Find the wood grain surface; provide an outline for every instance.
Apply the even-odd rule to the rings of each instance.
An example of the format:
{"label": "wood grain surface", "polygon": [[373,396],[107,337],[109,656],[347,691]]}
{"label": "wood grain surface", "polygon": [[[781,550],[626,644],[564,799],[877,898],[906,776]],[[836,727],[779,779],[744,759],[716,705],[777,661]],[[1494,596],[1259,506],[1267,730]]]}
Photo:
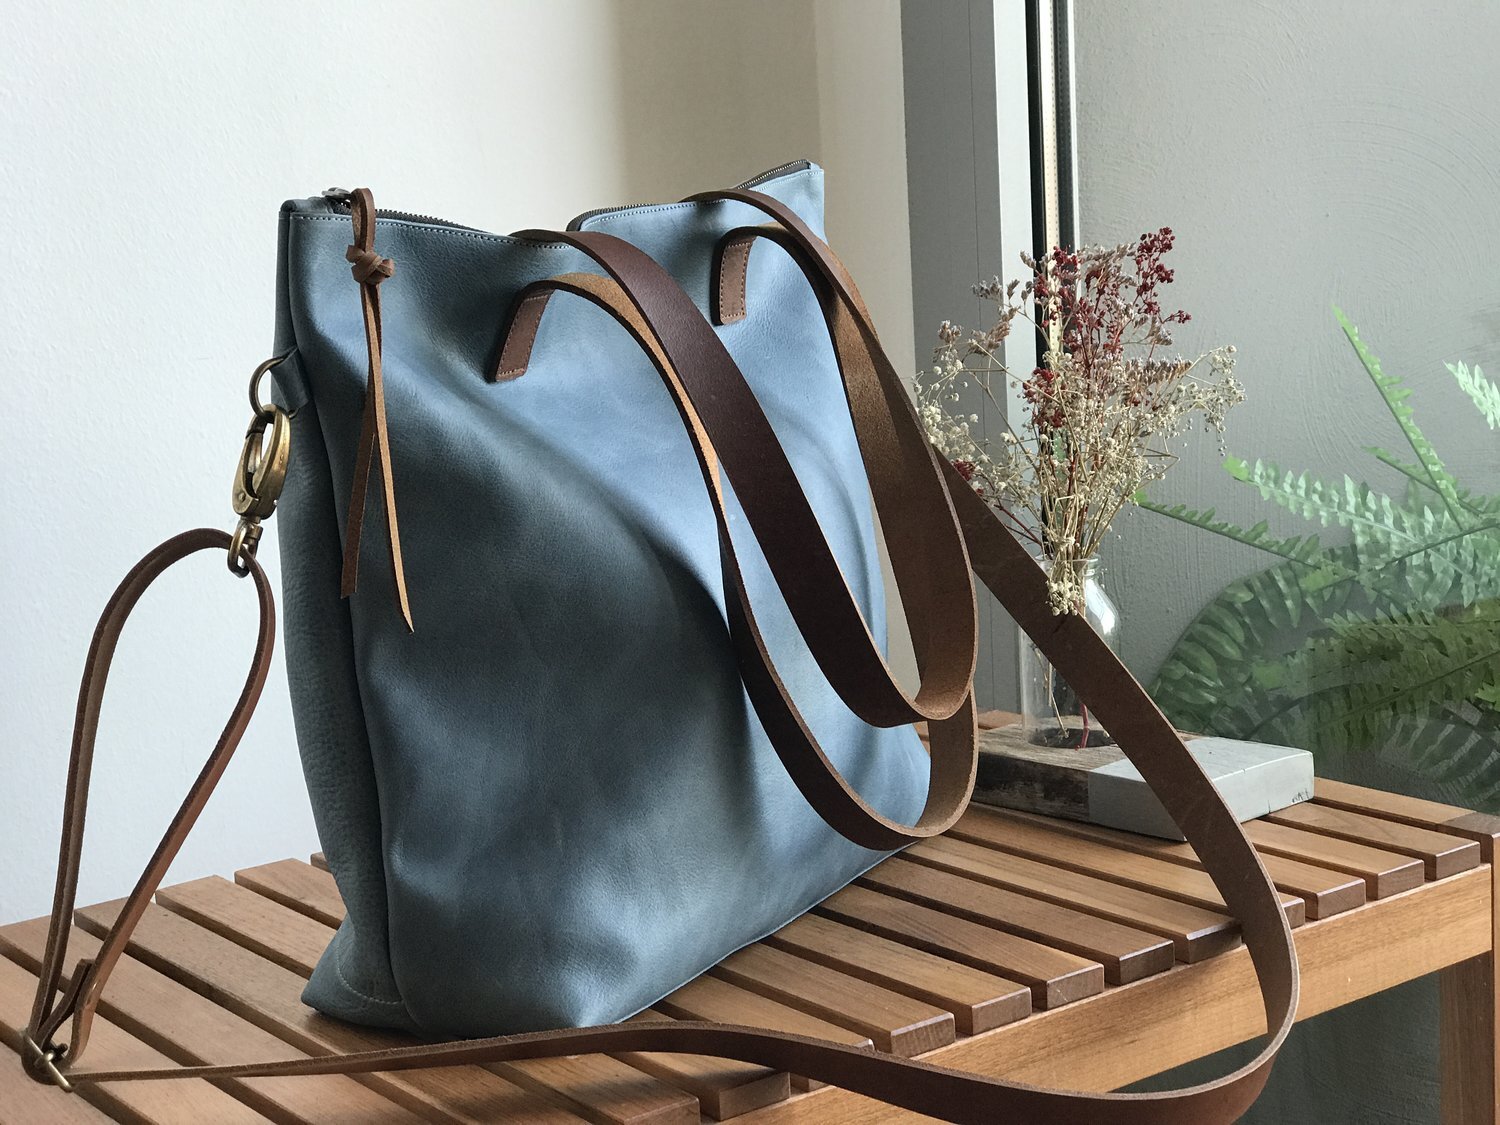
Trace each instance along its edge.
{"label": "wood grain surface", "polygon": [[[689,1018],[756,1024],[1036,1082],[1112,1088],[1256,1035],[1265,1028],[1249,960],[1221,895],[1189,846],[1029,813],[974,808],[951,833],[887,860],[813,910],[677,989],[638,1018]],[[1494,850],[1500,819],[1344,784],[1319,782],[1314,801],[1246,825],[1294,925],[1303,969],[1303,1018],[1425,973],[1442,970],[1445,1121],[1496,1121]],[[0,1065],[0,1123],[373,1122],[378,1123],[526,1121],[550,1125],[674,1125],[702,1121],[871,1123],[914,1119],[869,1100],[754,1065],[688,1055],[624,1054],[353,1076],[174,1084],[118,1083],[70,1097]],[[368,1049],[408,1041],[403,1034],[342,1024],[304,1006],[300,993],[345,910],[321,854],[310,862],[288,859],[164,888],[146,914],[105,993],[88,1063],[102,1065],[219,1062]],[[45,936],[44,919],[0,927],[0,1041],[16,1050]],[[104,903],[78,911],[72,956],[92,955],[120,904]]]}

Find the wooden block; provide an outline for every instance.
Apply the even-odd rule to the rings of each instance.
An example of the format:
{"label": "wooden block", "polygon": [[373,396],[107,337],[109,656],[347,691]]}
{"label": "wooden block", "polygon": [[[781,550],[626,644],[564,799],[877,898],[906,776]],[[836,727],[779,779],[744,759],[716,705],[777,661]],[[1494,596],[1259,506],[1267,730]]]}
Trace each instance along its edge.
{"label": "wooden block", "polygon": [[[1056,748],[1034,745],[1026,741],[1019,723],[982,731],[975,798],[978,802],[1097,823],[1133,832],[1183,841],[1180,830],[1132,763],[1118,747]],[[1307,799],[1312,796],[1313,766],[1310,753],[1290,747],[1198,736],[1188,746],[1239,821],[1244,821]]]}
{"label": "wooden block", "polygon": [[[724,1023],[737,1023],[826,1039],[856,1047],[874,1049],[873,1041],[866,1035],[835,1024],[712,976],[704,975],[683,986],[657,1004],[658,1009],[676,1018],[705,1020]],[[822,1085],[804,1076],[793,1076],[792,1083],[802,1089],[812,1089]]]}
{"label": "wooden block", "polygon": [[[1040,1009],[1054,1008],[1103,991],[1107,971],[1102,963],[863,886],[851,886],[833,895],[816,909],[818,914],[971,967],[1021,981],[1031,987],[1033,1004]],[[1162,943],[1166,950],[1165,963],[1170,964],[1170,944]]]}
{"label": "wooden block", "polygon": [[[1210,877],[1201,870],[1075,836],[1024,820],[1009,820],[988,809],[976,809],[947,835],[1081,873],[1092,875],[1220,913],[1229,914],[1228,906]],[[1281,899],[1290,924],[1295,927],[1306,919],[1306,904],[1300,896],[1282,893]]]}
{"label": "wooden block", "polygon": [[1245,825],[1246,834],[1260,852],[1283,855],[1358,875],[1365,880],[1368,897],[1379,899],[1422,885],[1425,868],[1420,860],[1386,850],[1267,821],[1254,821]]}
{"label": "wooden block", "polygon": [[236,883],[328,926],[337,928],[344,919],[346,910],[332,876],[328,872],[296,860],[288,859],[238,871],[235,875]]}
{"label": "wooden block", "polygon": [[[118,962],[103,995],[99,1011],[122,1029],[171,1058],[184,1064],[207,1065],[284,1058],[294,1053],[288,1044],[127,955]],[[240,1100],[277,1121],[324,1125],[331,1105],[352,1120],[391,1125],[418,1125],[423,1119],[414,1112],[345,1076],[320,1075],[299,1077],[226,1080],[221,1086]],[[49,920],[41,918],[0,928],[0,949],[32,973],[39,971]],[[70,957],[94,958],[101,943],[93,936],[75,929],[70,938]]]}
{"label": "wooden block", "polygon": [[[1022,823],[1070,837],[1098,842],[1115,852],[1137,854],[1201,871],[1204,867],[1190,845],[1162,840],[1075,821],[1061,820],[1013,810],[972,808],[961,821],[957,835],[965,835],[972,820],[989,819],[1005,823]],[[1363,905],[1366,900],[1366,885],[1362,878],[1352,877],[1346,872],[1316,865],[1274,854],[1262,853],[1261,858],[1277,887],[1305,900],[1308,918],[1323,918]]]}
{"label": "wooden block", "polygon": [[933,1003],[954,1014],[959,1034],[971,1035],[1026,1017],[1031,1012],[1031,991],[1028,986],[811,913],[798,918],[765,940],[766,944],[794,952],[800,956]]}
{"label": "wooden block", "polygon": [[710,972],[722,979],[868,1036],[878,1049],[908,1058],[950,1043],[957,1037],[953,1014],[938,1007],[804,959],[775,947],[755,944],[730,955]]}
{"label": "wooden block", "polygon": [[965,841],[940,837],[915,844],[904,853],[917,862],[1087,913],[1171,939],[1178,960],[1193,962],[1232,947],[1239,941],[1239,924],[1228,915],[1129,887]]}
{"label": "wooden block", "polygon": [[[157,905],[150,905],[130,941],[129,952],[134,957],[308,1054],[380,1049],[411,1042],[407,1036],[332,1020],[304,1005],[299,998],[305,982],[300,975]],[[409,1106],[426,1119],[470,1125],[513,1120],[559,1125],[578,1125],[580,1117],[476,1065],[374,1073],[360,1077],[361,1082]],[[77,916],[81,928],[102,938],[122,905],[117,901],[81,909]]]}
{"label": "wooden block", "polygon": [[[90,1083],[77,1087],[79,1096],[116,1119],[141,1125],[194,1125],[201,1122],[213,1122],[217,1125],[263,1125],[269,1119],[238,1099],[200,1079],[184,1079],[167,1082],[123,1082],[97,1085]],[[94,1019],[87,1056],[88,1066],[100,1069],[158,1068],[172,1065],[173,1061],[104,1018]],[[0,958],[0,1034],[12,1051],[19,1050],[19,1041],[37,984],[35,977],[10,959]],[[19,1068],[13,1059],[7,1062]]]}
{"label": "wooden block", "polygon": [[320,851],[312,854],[310,860],[311,865],[326,871],[330,870],[329,864],[324,853]]}
{"label": "wooden block", "polygon": [[1449,834],[1378,818],[1352,811],[1313,804],[1286,809],[1267,818],[1274,823],[1302,828],[1341,839],[1370,844],[1391,851],[1422,859],[1427,879],[1440,879],[1477,866],[1480,862],[1480,848],[1477,842]]}
{"label": "wooden block", "polygon": [[[704,1113],[715,1120],[723,1121],[783,1100],[790,1096],[789,1076],[758,1065],[714,1057],[669,1053],[620,1054],[621,1059],[640,1069],[653,1074],[690,1093],[698,1099]],[[635,1022],[668,1019],[664,1013],[649,1009],[635,1017]]]}
{"label": "wooden block", "polygon": [[1022,936],[1103,964],[1109,982],[1120,983],[1169,968],[1174,960],[1173,943],[1154,933],[901,858],[895,858],[870,871],[859,882],[864,885]]}

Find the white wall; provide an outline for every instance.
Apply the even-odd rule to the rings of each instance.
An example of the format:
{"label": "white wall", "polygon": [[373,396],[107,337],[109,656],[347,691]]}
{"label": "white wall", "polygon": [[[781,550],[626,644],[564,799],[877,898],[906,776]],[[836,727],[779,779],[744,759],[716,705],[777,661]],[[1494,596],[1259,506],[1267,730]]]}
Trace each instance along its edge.
{"label": "white wall", "polygon": [[[228,484],[246,419],[244,377],[270,346],[276,208],[283,198],[338,185],[371,184],[383,204],[444,215],[494,230],[562,223],[588,206],[680,196],[807,155],[829,168],[831,236],[856,273],[896,355],[911,353],[897,15],[894,0],[542,0],[425,4],[349,0],[116,4],[7,0],[0,52],[0,209],[6,217],[0,281],[0,353],[7,440],[0,467],[0,793],[0,922],[44,912],[50,893],[74,695],[94,618],[120,575],[155,542],[190,525],[229,526]],[[103,718],[81,902],[124,894],[214,738],[235,692],[252,630],[251,592],[206,556],[149,596],[123,642]],[[172,874],[178,880],[311,851],[316,845],[297,762],[283,670],[279,663],[252,729]],[[274,574],[277,557],[273,519],[261,557]]]}

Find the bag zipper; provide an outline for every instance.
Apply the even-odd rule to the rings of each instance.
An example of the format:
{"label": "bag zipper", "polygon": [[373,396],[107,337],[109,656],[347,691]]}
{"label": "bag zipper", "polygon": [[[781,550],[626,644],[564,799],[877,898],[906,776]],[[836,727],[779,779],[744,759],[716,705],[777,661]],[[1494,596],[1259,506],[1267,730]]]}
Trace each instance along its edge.
{"label": "bag zipper", "polygon": [[[379,217],[484,233],[480,229],[429,215],[381,208],[376,210]],[[781,164],[748,180],[736,185],[736,189],[752,189],[790,172],[801,171],[811,166],[810,160],[800,159]],[[580,230],[583,224],[597,217],[615,212],[657,205],[653,203],[634,203],[590,210],[574,218],[565,229]],[[350,190],[331,186],[320,194],[338,213],[350,212]]]}
{"label": "bag zipper", "polygon": [[[791,171],[801,171],[811,166],[811,162],[805,158],[781,164],[748,180],[736,185],[735,189],[750,189],[756,187]],[[636,208],[657,205],[652,203],[635,203],[595,209],[583,213],[573,219],[566,229],[579,231],[586,222],[603,215]]]}
{"label": "bag zipper", "polygon": [[[378,217],[386,218],[484,233],[478,228],[468,226],[433,216],[409,212],[378,208],[376,212]],[[328,201],[335,210],[341,213],[349,213],[351,209],[350,200],[352,193],[347,189],[336,187],[330,187],[321,192],[321,197]]]}

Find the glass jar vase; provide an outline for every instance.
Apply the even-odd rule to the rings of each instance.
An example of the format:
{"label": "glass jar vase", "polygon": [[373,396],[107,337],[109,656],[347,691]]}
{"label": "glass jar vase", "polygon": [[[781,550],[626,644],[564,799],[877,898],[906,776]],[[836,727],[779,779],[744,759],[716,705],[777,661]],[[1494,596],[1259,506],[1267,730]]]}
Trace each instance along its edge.
{"label": "glass jar vase", "polygon": [[[1111,745],[1115,742],[1041,652],[1023,632],[1020,636],[1020,672],[1023,733],[1027,741],[1033,744],[1058,748],[1078,748]],[[1083,566],[1083,617],[1117,654],[1120,623],[1118,611],[1098,580],[1097,559],[1090,559]]]}

